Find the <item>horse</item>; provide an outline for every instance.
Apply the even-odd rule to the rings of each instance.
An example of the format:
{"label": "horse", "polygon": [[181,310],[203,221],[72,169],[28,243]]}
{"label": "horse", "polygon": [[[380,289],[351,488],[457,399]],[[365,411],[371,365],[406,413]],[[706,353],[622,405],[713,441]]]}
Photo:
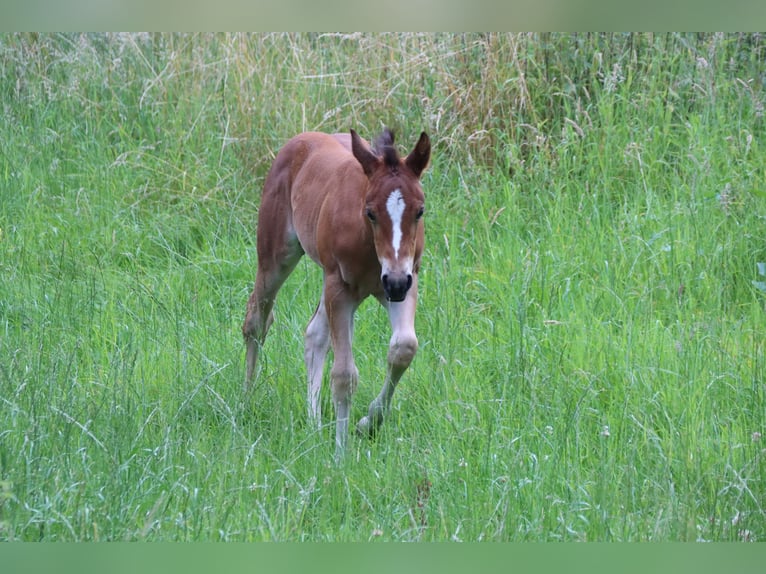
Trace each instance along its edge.
{"label": "horse", "polygon": [[250,389],[258,357],[274,317],[272,310],[277,292],[305,253],[323,269],[322,295],[305,331],[304,359],[308,376],[308,416],[321,429],[320,392],[327,353],[332,345],[333,355],[330,380],[336,419],[335,445],[337,459],[346,451],[351,401],[360,376],[351,353],[355,311],[366,298],[373,295],[387,311],[392,331],[387,354],[387,373],[381,390],[355,428],[360,436],[374,436],[389,411],[394,390],[419,349],[414,327],[419,273],[424,245],[424,195],[419,179],[429,163],[432,144],[424,131],[408,156],[401,158],[394,145],[394,133],[386,127],[371,146],[351,128],[348,134],[305,132],[290,139],[277,153],[264,182],[257,227],[257,271],[242,330],[246,346],[246,391]]}

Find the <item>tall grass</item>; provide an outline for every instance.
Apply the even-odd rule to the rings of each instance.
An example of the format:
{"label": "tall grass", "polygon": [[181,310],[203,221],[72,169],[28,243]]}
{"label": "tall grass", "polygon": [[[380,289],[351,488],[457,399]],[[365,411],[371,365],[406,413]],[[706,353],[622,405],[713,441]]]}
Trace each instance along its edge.
{"label": "tall grass", "polygon": [[[21,35],[0,36],[0,538],[7,540],[762,540],[766,538],[764,446],[766,428],[765,279],[764,41],[762,35],[544,34],[181,34]],[[302,334],[320,293],[320,271],[304,261],[281,292],[254,394],[242,397],[243,349],[239,330],[255,269],[255,222],[263,177],[281,143],[301,130],[346,131],[350,126],[370,138],[389,124],[405,147],[425,128],[434,142],[433,163],[423,180],[428,202],[427,239],[417,326],[422,349],[398,389],[390,419],[375,441],[353,440],[351,456],[338,467],[332,463],[332,408],[325,396],[326,428],[317,433],[306,422]],[[387,319],[372,302],[357,315],[355,352],[361,376],[355,412],[377,395],[384,374]]]}

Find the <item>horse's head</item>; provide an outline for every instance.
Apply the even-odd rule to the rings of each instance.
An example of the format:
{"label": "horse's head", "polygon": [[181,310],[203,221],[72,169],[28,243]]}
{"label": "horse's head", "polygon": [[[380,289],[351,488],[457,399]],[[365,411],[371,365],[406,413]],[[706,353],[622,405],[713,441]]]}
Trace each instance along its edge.
{"label": "horse's head", "polygon": [[386,299],[395,302],[403,301],[412,283],[412,272],[417,272],[424,243],[424,228],[422,220],[425,199],[419,180],[429,161],[431,147],[427,134],[423,132],[413,150],[406,158],[401,159],[395,148],[393,132],[386,128],[370,150],[352,128],[351,133],[353,154],[361,165],[369,181],[364,208],[364,215],[369,221],[373,233],[376,252],[381,266],[381,281]]}

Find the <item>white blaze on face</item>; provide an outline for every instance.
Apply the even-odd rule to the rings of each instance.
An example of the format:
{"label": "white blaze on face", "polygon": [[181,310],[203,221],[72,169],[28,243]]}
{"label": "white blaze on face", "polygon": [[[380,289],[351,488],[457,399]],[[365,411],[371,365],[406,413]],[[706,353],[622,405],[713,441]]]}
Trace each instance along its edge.
{"label": "white blaze on face", "polygon": [[398,259],[398,253],[401,245],[402,233],[402,221],[405,205],[401,192],[397,187],[389,196],[386,203],[387,210],[392,222],[392,244],[395,254],[395,258]]}

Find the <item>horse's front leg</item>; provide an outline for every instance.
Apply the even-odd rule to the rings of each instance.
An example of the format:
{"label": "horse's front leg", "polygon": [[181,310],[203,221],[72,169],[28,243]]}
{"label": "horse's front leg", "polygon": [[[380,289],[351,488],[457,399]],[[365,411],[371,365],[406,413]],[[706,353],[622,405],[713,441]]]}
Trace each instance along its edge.
{"label": "horse's front leg", "polygon": [[390,408],[391,400],[398,382],[412,361],[418,349],[418,342],[414,326],[417,297],[417,274],[413,274],[413,283],[404,301],[397,303],[384,300],[380,302],[387,308],[392,329],[392,334],[389,345],[387,374],[382,388],[379,394],[369,405],[368,415],[363,417],[357,424],[357,432],[362,435],[369,436],[373,435],[381,425]]}
{"label": "horse's front leg", "polygon": [[350,407],[353,394],[356,390],[358,379],[358,370],[355,364],[352,351],[353,329],[354,314],[359,303],[346,289],[341,278],[325,277],[325,309],[330,330],[330,334],[334,357],[330,374],[332,397],[336,414],[336,459],[340,459],[345,452],[347,443]]}

